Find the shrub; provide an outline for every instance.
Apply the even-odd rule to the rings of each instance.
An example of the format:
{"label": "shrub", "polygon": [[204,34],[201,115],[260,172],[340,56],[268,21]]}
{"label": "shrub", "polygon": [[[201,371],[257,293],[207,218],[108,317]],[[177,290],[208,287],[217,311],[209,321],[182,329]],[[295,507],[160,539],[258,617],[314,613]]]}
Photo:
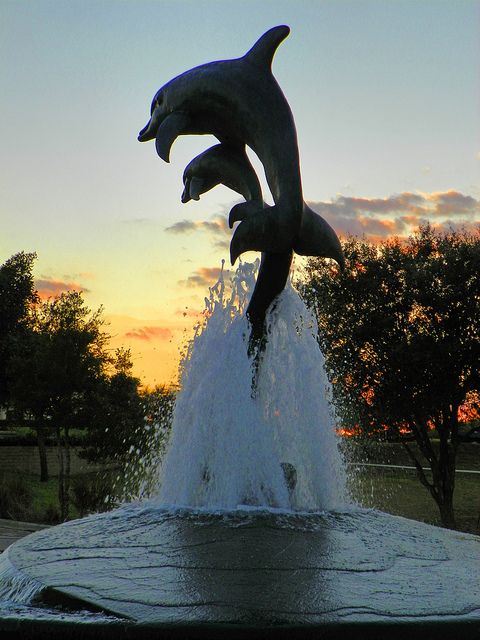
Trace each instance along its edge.
{"label": "shrub", "polygon": [[0,517],[10,519],[25,519],[26,514],[28,513],[32,504],[33,497],[30,489],[23,477],[17,474],[11,475],[3,473],[0,477]]}
{"label": "shrub", "polygon": [[80,518],[90,513],[94,513],[108,510],[111,508],[110,501],[110,482],[104,477],[96,474],[94,475],[80,475],[73,480],[71,488],[72,497],[72,501],[77,510]]}

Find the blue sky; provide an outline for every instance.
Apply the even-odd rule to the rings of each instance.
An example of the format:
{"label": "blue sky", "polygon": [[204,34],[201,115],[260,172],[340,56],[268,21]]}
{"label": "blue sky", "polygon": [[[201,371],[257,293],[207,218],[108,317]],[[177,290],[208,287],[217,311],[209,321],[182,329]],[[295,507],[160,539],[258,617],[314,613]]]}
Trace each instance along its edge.
{"label": "blue sky", "polygon": [[[218,188],[197,202],[180,204],[184,166],[211,143],[205,136],[177,141],[170,166],[156,156],[153,144],[139,144],[135,137],[148,119],[151,97],[162,84],[189,68],[207,61],[241,56],[265,30],[277,24],[289,24],[292,32],[276,53],[273,70],[293,110],[297,125],[305,197],[340,232],[366,233],[372,237],[407,233],[418,221],[429,218],[438,224],[473,224],[480,220],[479,53],[479,2],[406,1],[242,1],[44,1],[1,0],[0,11],[1,144],[0,149],[0,261],[20,250],[37,251],[36,275],[48,291],[56,291],[68,285],[82,287],[92,308],[104,304],[116,342],[132,345],[138,373],[150,382],[170,379],[177,364],[177,344],[185,338],[230,241],[222,221],[236,197],[225,188]],[[201,223],[217,219],[218,233]]]}

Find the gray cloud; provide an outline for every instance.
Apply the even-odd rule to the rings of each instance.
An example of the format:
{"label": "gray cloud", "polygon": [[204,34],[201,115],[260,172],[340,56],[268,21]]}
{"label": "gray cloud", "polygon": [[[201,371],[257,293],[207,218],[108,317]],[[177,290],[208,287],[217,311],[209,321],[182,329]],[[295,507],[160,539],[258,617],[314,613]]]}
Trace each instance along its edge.
{"label": "gray cloud", "polygon": [[196,230],[199,224],[189,220],[184,220],[176,223],[170,226],[165,228],[165,231],[175,234],[181,234],[190,232]]}
{"label": "gray cloud", "polygon": [[[188,287],[201,287],[203,288],[211,286],[217,282],[222,271],[221,267],[201,267],[195,271],[185,280],[178,281],[180,285]],[[231,275],[231,271],[223,269],[223,276],[227,281]]]}
{"label": "gray cloud", "polygon": [[330,202],[309,202],[310,207],[325,218],[339,234],[364,235],[373,239],[379,239],[392,235],[406,235],[421,224],[429,220],[438,228],[451,228],[453,223],[455,227],[469,228],[480,222],[480,201],[456,191],[452,190],[446,192],[420,193],[405,192],[385,198],[366,198],[341,196]]}
{"label": "gray cloud", "polygon": [[216,214],[208,220],[199,221],[185,220],[180,221],[164,229],[169,233],[180,234],[189,233],[195,231],[204,231],[214,237],[216,242],[224,242],[226,237],[230,237],[231,231],[228,227],[226,216],[221,214]]}
{"label": "gray cloud", "polygon": [[[402,236],[410,233],[421,224],[430,221],[434,227],[441,229],[474,227],[480,220],[480,200],[453,190],[428,193],[407,191],[384,198],[375,198],[353,197],[341,195],[329,202],[323,201],[309,202],[309,206],[327,220],[340,235],[351,235],[365,236],[370,239],[377,240],[394,235]],[[189,233],[195,231],[204,231],[210,236],[214,247],[223,250],[228,248],[232,233],[228,227],[226,215],[218,214],[207,220],[200,221],[182,220],[166,228],[166,232],[178,234]],[[195,277],[204,284],[203,275],[193,274],[191,286],[195,286]]]}

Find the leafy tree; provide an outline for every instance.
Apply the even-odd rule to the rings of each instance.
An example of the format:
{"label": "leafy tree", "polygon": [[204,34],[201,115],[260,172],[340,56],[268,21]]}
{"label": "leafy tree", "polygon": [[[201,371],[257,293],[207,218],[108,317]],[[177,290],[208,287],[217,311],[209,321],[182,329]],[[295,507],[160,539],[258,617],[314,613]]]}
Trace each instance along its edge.
{"label": "leafy tree", "polygon": [[144,414],[143,405],[140,394],[140,380],[131,375],[132,364],[129,350],[120,349],[116,353],[114,363],[114,372],[110,375],[105,375],[97,388],[92,406],[93,414],[88,426],[89,446],[83,453],[84,457],[92,461],[103,462],[114,460],[120,463],[124,462],[128,455],[130,449],[137,448],[138,442],[137,432],[144,428]]}
{"label": "leafy tree", "polygon": [[20,252],[8,259],[0,268],[0,406],[8,405],[9,391],[8,366],[17,338],[25,332],[30,306],[38,301],[34,288],[34,282],[32,272],[34,260],[37,258],[35,253]]}
{"label": "leafy tree", "polygon": [[[459,409],[468,395],[480,389],[480,233],[451,232],[442,236],[427,225],[405,242],[394,239],[376,246],[352,237],[343,244],[347,265],[343,273],[316,258],[308,261],[302,291],[307,303],[315,309],[320,328],[319,337],[333,389],[336,406],[344,425],[368,435],[382,435],[388,439],[402,442],[416,468],[420,481],[429,491],[438,506],[442,523],[448,527],[455,527],[453,501],[457,450],[461,443],[472,439],[478,425],[464,433],[459,428]],[[425,465],[430,466],[432,480],[422,470]],[[419,455],[409,444],[414,441],[418,445]]]}
{"label": "leafy tree", "polygon": [[109,377],[105,378],[96,399],[95,418],[89,422],[89,445],[81,454],[90,461],[101,462],[115,462],[121,465],[122,473],[120,480],[122,497],[148,494],[154,482],[154,475],[170,429],[175,393],[163,386],[150,390],[140,390],[140,380],[130,375],[131,363],[129,350],[117,350],[115,362],[115,372]]}
{"label": "leafy tree", "polygon": [[101,317],[102,309],[92,313],[85,304],[81,292],[71,291],[36,306],[31,312],[28,331],[18,342],[10,363],[11,399],[19,415],[30,417],[31,424],[38,434],[42,481],[48,479],[45,451],[45,438],[48,431],[56,435],[60,465],[59,482],[59,500],[62,520],[67,520],[69,509],[70,461],[70,442],[69,433],[72,427],[83,427],[91,415],[90,402],[103,378],[105,369],[110,361],[106,348],[108,335],[102,331],[103,321]]}

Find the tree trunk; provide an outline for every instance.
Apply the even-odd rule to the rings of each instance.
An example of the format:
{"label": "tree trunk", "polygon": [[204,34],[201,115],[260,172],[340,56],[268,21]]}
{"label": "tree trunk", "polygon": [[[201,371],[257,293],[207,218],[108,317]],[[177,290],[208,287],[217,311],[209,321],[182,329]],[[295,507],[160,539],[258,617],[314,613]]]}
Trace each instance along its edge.
{"label": "tree trunk", "polygon": [[58,496],[60,512],[60,521],[63,522],[67,519],[66,513],[67,509],[65,493],[65,475],[64,452],[61,436],[61,431],[60,427],[56,427],[57,445],[57,452],[59,468],[58,481]]}
{"label": "tree trunk", "polygon": [[436,423],[437,431],[440,438],[440,445],[438,461],[438,472],[439,498],[438,504],[442,525],[448,528],[456,528],[456,524],[453,505],[453,498],[455,486],[455,481],[456,459],[458,444],[457,437],[458,426],[457,405],[451,405],[443,409]]}
{"label": "tree trunk", "polygon": [[45,438],[45,429],[43,425],[36,425],[37,438],[37,442],[39,454],[40,470],[40,482],[48,482],[49,478],[47,456]]}
{"label": "tree trunk", "polygon": [[69,516],[70,498],[70,490],[71,468],[71,454],[68,429],[66,426],[64,429],[64,446],[65,458],[64,481],[64,519],[68,520]]}
{"label": "tree trunk", "polygon": [[454,529],[456,525],[453,503],[453,498],[455,483],[456,445],[448,443],[449,429],[443,420],[438,419],[435,423],[440,439],[440,447],[438,456],[432,446],[429,435],[426,420],[417,419],[411,425],[418,446],[422,454],[427,460],[432,472],[432,482],[429,482],[421,465],[407,444],[403,444],[416,467],[417,475],[421,482],[429,491],[439,510],[441,524],[445,527]]}
{"label": "tree trunk", "polygon": [[439,508],[441,521],[443,526],[447,528],[454,529],[456,528],[456,523],[453,505],[453,491],[452,495],[445,497],[443,501],[437,503]]}

